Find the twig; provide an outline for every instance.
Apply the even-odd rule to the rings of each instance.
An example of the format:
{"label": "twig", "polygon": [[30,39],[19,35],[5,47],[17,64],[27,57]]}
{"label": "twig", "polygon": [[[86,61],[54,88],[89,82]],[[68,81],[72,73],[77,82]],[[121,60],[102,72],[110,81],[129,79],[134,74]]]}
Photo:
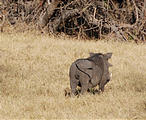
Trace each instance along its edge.
{"label": "twig", "polygon": [[136,17],[136,21],[134,25],[136,25],[139,20],[138,11],[138,9],[136,5],[134,0],[132,0],[133,4],[135,8]]}

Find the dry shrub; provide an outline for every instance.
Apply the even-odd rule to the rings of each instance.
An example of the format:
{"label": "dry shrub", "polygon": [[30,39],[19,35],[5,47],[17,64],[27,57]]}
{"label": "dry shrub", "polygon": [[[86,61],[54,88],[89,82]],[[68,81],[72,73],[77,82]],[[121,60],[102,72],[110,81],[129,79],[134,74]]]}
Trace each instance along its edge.
{"label": "dry shrub", "polygon": [[[146,42],[146,20],[145,22],[146,16],[146,9],[145,0],[137,1],[139,0],[118,0],[120,1],[114,0],[53,0],[50,5],[46,0],[38,1],[24,1],[18,0],[16,1],[4,1],[0,5],[0,9],[2,12],[2,16],[0,17],[1,21],[7,20],[10,25],[18,24],[20,22],[29,24],[27,26],[33,27],[37,28],[38,26],[40,30],[44,31],[44,29],[54,34],[57,34],[62,32],[69,35],[73,36],[77,36],[79,38],[96,38],[100,39],[111,36],[115,37],[119,40],[126,41],[133,40],[136,42]],[[5,23],[2,21],[1,26]]]}

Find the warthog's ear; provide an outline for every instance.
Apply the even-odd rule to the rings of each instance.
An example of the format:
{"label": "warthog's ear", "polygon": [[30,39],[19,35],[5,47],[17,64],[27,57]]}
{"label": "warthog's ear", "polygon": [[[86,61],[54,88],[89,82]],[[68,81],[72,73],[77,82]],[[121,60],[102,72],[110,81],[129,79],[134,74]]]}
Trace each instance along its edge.
{"label": "warthog's ear", "polygon": [[91,57],[96,53],[89,53],[90,57]]}
{"label": "warthog's ear", "polygon": [[110,59],[112,57],[112,53],[108,53],[104,54],[105,58]]}

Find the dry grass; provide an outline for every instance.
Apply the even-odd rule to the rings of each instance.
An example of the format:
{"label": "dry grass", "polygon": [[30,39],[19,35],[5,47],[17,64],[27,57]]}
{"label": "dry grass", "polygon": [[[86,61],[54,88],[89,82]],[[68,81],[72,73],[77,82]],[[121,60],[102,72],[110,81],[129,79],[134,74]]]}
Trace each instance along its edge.
{"label": "dry grass", "polygon": [[[133,43],[127,43],[99,41],[80,41],[62,37],[60,38],[56,38],[45,35],[26,33],[12,34],[0,33],[0,119],[18,119],[22,118],[27,119],[41,119],[46,118],[61,119],[75,119],[79,118],[82,119],[101,118],[112,119],[141,118],[146,119],[146,45],[137,45]],[[64,96],[64,89],[69,87],[69,78],[68,74],[69,68],[71,64],[75,59],[83,57],[89,57],[88,52],[113,52],[113,56],[110,61],[114,66],[110,70],[113,74],[113,78],[111,82],[105,87],[105,93],[98,95],[93,95],[89,93],[86,95],[79,97],[80,98],[74,97],[70,98]]]}

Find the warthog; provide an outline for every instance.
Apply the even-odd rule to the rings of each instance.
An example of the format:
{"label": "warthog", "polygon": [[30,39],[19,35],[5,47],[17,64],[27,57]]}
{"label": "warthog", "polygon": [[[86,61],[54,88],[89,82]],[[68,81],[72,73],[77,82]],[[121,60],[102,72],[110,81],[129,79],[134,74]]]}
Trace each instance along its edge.
{"label": "warthog", "polygon": [[104,86],[110,81],[111,75],[109,72],[109,67],[112,66],[108,61],[108,59],[110,59],[112,55],[112,53],[103,54],[101,53],[90,53],[90,57],[82,59],[78,59],[74,62],[72,64],[70,68],[69,74],[70,80],[70,85],[72,93],[75,95],[77,94],[77,89],[76,91],[77,86],[81,87],[81,94],[82,94],[88,90],[88,89],[96,87],[98,84],[99,86],[99,91],[104,91]]}

